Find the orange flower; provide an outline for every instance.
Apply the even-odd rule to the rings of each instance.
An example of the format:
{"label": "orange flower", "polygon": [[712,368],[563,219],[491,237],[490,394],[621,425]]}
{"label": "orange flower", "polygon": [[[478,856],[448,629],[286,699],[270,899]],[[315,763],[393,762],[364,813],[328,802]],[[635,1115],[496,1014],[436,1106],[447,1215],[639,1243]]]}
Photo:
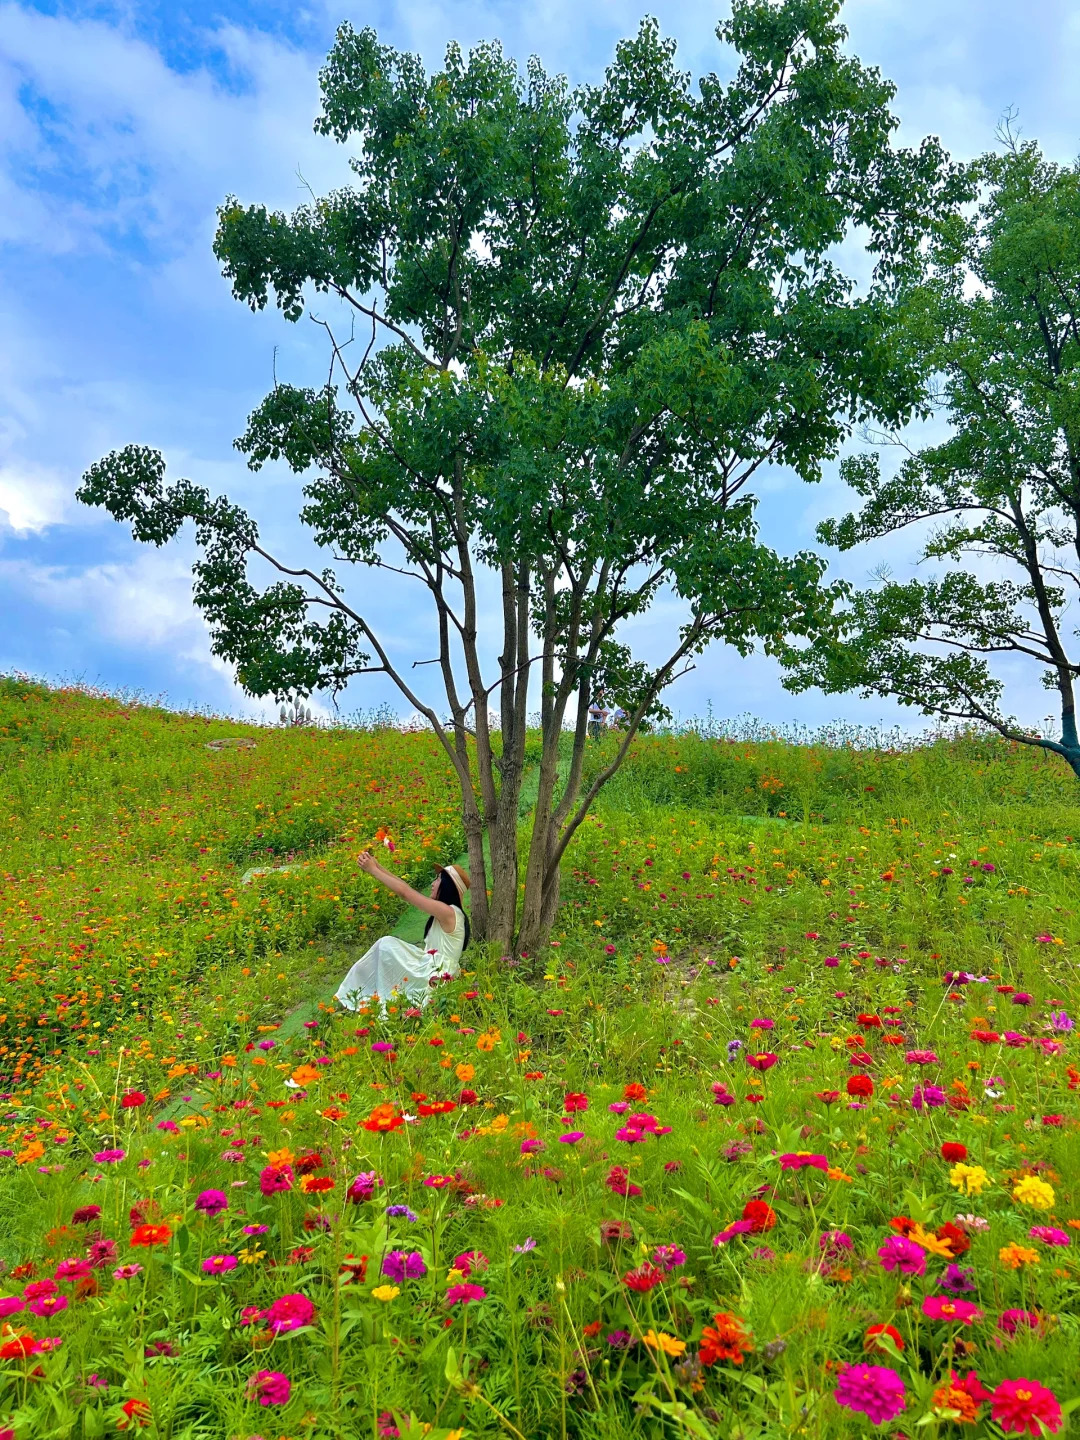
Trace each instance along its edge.
{"label": "orange flower", "polygon": [[125,1418],[117,1421],[117,1428],[121,1430],[127,1429],[133,1423],[140,1428],[150,1424],[151,1409],[148,1402],[139,1398],[133,1398],[125,1402],[121,1408]]}
{"label": "orange flower", "polygon": [[136,1226],[132,1233],[129,1244],[133,1247],[151,1247],[159,1245],[167,1245],[172,1237],[172,1232],[169,1226],[163,1222],[159,1224],[143,1224]]}
{"label": "orange flower", "polygon": [[16,1163],[20,1165],[26,1164],[41,1158],[45,1152],[45,1148],[41,1140],[32,1140],[16,1156]]}
{"label": "orange flower", "polygon": [[368,1131],[382,1133],[388,1133],[401,1127],[404,1123],[404,1119],[393,1103],[383,1103],[374,1107],[368,1119],[363,1122],[363,1128]]}
{"label": "orange flower", "polygon": [[714,1325],[703,1327],[698,1357],[703,1365],[710,1366],[721,1360],[729,1360],[735,1365],[743,1364],[743,1354],[753,1351],[753,1344],[746,1331],[742,1319],[728,1312],[720,1312],[714,1315]]}
{"label": "orange flower", "polygon": [[458,1080],[463,1083],[467,1083],[473,1079],[475,1075],[475,1067],[469,1063],[459,1063],[455,1068],[455,1074]]}
{"label": "orange flower", "polygon": [[1013,1243],[999,1249],[999,1259],[1003,1265],[1012,1270],[1018,1270],[1027,1265],[1034,1265],[1040,1263],[1040,1257],[1035,1250]]}
{"label": "orange flower", "polygon": [[478,1036],[476,1043],[476,1047],[478,1051],[488,1052],[492,1051],[501,1039],[501,1032],[496,1028],[492,1028]]}
{"label": "orange flower", "polygon": [[293,1071],[291,1078],[297,1085],[302,1086],[314,1083],[320,1076],[320,1071],[317,1067],[307,1064],[302,1064]]}
{"label": "orange flower", "polygon": [[283,1148],[278,1150],[272,1151],[267,1153],[267,1159],[269,1164],[276,1167],[281,1167],[292,1164],[294,1159],[293,1152],[288,1148]]}

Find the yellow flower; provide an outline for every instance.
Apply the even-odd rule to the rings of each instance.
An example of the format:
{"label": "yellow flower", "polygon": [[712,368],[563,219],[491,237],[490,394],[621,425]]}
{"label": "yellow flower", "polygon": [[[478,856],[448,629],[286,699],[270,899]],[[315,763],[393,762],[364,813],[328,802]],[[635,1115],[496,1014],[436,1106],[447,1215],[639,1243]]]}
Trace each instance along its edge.
{"label": "yellow flower", "polygon": [[1013,1198],[1020,1203],[1039,1210],[1048,1210],[1053,1208],[1055,1201],[1055,1193],[1051,1185],[1035,1176],[1023,1176],[1016,1183],[1012,1192]]}
{"label": "yellow flower", "polygon": [[972,1166],[962,1163],[956,1163],[949,1172],[949,1181],[952,1186],[968,1196],[978,1195],[990,1182],[990,1177],[984,1167],[978,1165]]}
{"label": "yellow flower", "polygon": [[916,1224],[909,1237],[913,1242],[921,1247],[926,1251],[941,1258],[950,1259],[954,1258],[950,1242],[941,1239],[932,1232],[928,1232],[920,1225]]}
{"label": "yellow flower", "polygon": [[373,1289],[371,1293],[372,1297],[384,1303],[394,1300],[400,1293],[400,1287],[389,1285],[381,1285]]}
{"label": "yellow flower", "polygon": [[677,1357],[682,1355],[686,1349],[686,1343],[662,1331],[658,1333],[651,1329],[643,1335],[644,1343],[651,1348],[659,1350],[666,1355]]}
{"label": "yellow flower", "polygon": [[1017,1270],[1026,1265],[1032,1265],[1040,1263],[1040,1256],[1033,1250],[1014,1243],[999,1249],[999,1261],[1009,1269]]}
{"label": "yellow flower", "polygon": [[257,1245],[250,1249],[246,1248],[240,1250],[239,1257],[242,1263],[247,1264],[254,1264],[266,1257],[266,1251],[259,1249]]}

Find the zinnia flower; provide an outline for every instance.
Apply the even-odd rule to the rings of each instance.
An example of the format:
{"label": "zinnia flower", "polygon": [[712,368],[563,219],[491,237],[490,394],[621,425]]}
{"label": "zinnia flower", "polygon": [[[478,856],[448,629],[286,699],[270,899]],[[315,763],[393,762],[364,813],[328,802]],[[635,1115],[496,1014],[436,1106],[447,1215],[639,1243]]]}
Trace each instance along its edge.
{"label": "zinnia flower", "polygon": [[419,1278],[427,1273],[427,1268],[419,1252],[406,1252],[399,1250],[391,1250],[383,1259],[381,1273],[392,1281],[399,1283],[407,1279]]}
{"label": "zinnia flower", "polygon": [[864,1413],[873,1424],[886,1424],[905,1409],[905,1391],[903,1379],[889,1367],[875,1366],[859,1363],[845,1367],[840,1373],[834,1396],[836,1403],[857,1413]]}
{"label": "zinnia flower", "polygon": [[247,1387],[247,1395],[250,1400],[257,1400],[261,1406],[275,1406],[287,1403],[291,1390],[291,1384],[288,1378],[281,1372],[266,1370],[260,1370],[250,1377]]}
{"label": "zinnia flower", "polygon": [[212,1217],[228,1209],[228,1197],[222,1190],[210,1189],[200,1193],[194,1203],[194,1208],[207,1216]]}
{"label": "zinnia flower", "polygon": [[991,1396],[991,1417],[1005,1433],[1028,1434],[1038,1439],[1047,1432],[1054,1433],[1061,1429],[1063,1421],[1061,1406],[1053,1392],[1035,1381],[1024,1378],[1001,1381]]}
{"label": "zinnia flower", "polygon": [[483,1300],[486,1296],[486,1289],[474,1283],[464,1283],[450,1286],[445,1294],[448,1304],[466,1304]]}
{"label": "zinnia flower", "polygon": [[213,1255],[204,1260],[201,1267],[204,1273],[213,1274],[221,1274],[235,1269],[238,1263],[237,1257],[232,1255]]}
{"label": "zinnia flower", "polygon": [[736,1365],[743,1364],[743,1355],[752,1351],[754,1347],[741,1318],[727,1312],[719,1312],[713,1316],[713,1325],[703,1327],[699,1351],[701,1365],[710,1366],[721,1360],[727,1360]]}
{"label": "zinnia flower", "polygon": [[920,1276],[926,1272],[926,1253],[921,1247],[902,1235],[894,1235],[889,1237],[877,1252],[883,1268],[889,1272],[897,1270],[904,1274]]}
{"label": "zinnia flower", "polygon": [[983,1318],[983,1311],[973,1303],[958,1299],[947,1299],[934,1294],[923,1299],[922,1312],[929,1319],[942,1320],[952,1323],[970,1325]]}
{"label": "zinnia flower", "polygon": [[966,1195],[973,1196],[980,1194],[990,1182],[990,1178],[983,1166],[972,1166],[962,1163],[958,1163],[952,1167],[949,1173],[949,1183]]}
{"label": "zinnia flower", "polygon": [[288,1333],[312,1323],[315,1316],[315,1306],[307,1296],[299,1293],[290,1293],[280,1297],[274,1301],[265,1313],[268,1328],[276,1334]]}

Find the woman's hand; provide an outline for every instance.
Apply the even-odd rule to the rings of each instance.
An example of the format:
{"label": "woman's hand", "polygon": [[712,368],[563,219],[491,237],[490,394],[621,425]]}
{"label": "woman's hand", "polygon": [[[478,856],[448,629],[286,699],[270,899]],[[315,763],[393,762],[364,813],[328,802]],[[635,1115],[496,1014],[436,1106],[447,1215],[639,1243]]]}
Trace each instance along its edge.
{"label": "woman's hand", "polygon": [[365,850],[358,855],[357,859],[358,867],[366,874],[375,879],[381,878],[382,868],[370,850]]}

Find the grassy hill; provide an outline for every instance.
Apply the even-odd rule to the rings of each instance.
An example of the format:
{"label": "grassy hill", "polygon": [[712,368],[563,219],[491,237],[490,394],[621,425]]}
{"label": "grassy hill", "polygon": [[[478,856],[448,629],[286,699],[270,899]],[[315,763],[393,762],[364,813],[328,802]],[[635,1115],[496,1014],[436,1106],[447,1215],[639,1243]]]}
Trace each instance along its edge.
{"label": "grassy hill", "polygon": [[[543,982],[530,986],[513,960],[477,948],[426,1008],[334,1015],[326,999],[353,958],[404,917],[355,869],[355,852],[373,843],[413,881],[462,848],[453,777],[431,736],[392,730],[269,730],[10,679],[0,682],[0,1072],[6,1105],[0,1120],[0,1436],[98,1437],[125,1428],[177,1440],[368,1436],[846,1436],[881,1428],[934,1434],[975,1416],[973,1435],[1035,1415],[1051,1426],[1080,1390],[1077,976],[1080,789],[1059,762],[976,736],[895,750],[687,736],[643,738],[566,858],[563,907]],[[948,1386],[973,1370],[993,1400]]]}

